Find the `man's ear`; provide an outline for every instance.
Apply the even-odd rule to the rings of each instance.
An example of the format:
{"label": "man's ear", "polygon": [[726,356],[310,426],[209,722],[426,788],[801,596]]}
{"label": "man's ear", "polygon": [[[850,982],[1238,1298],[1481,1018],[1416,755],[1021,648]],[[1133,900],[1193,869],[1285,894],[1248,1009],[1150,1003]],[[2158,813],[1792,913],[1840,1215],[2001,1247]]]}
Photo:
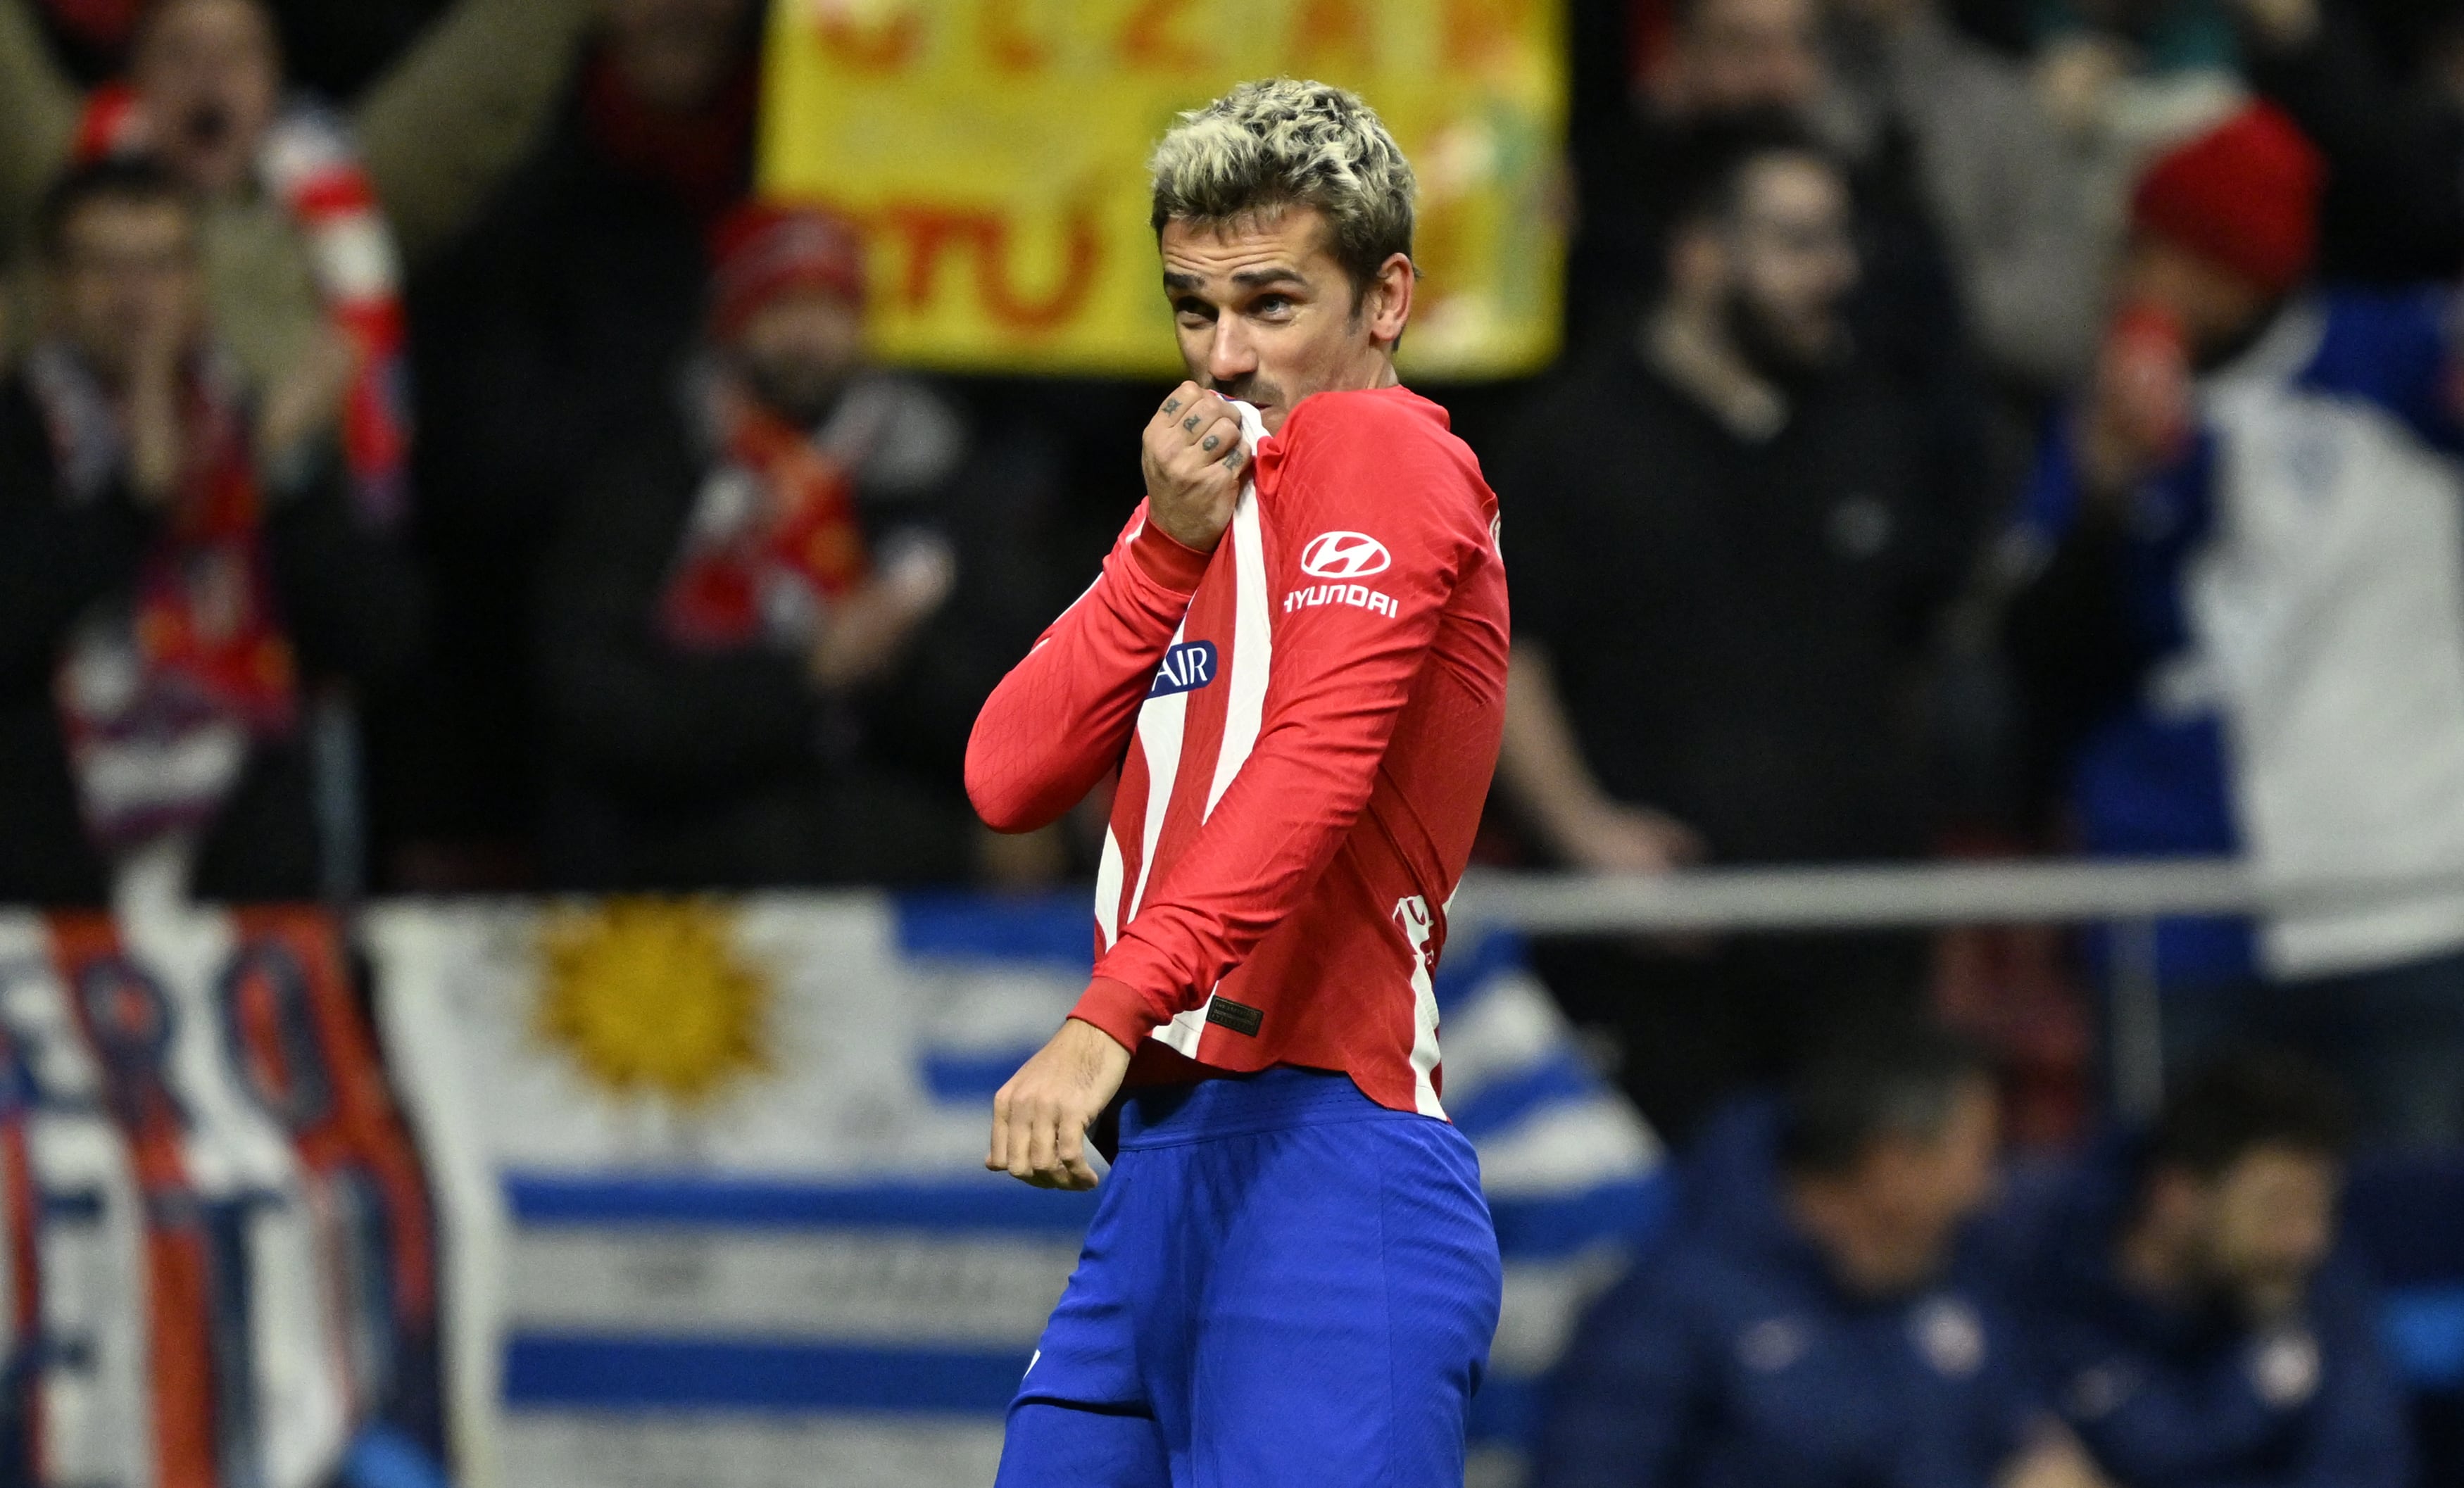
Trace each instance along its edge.
{"label": "man's ear", "polygon": [[2211,1185],[2190,1171],[2177,1167],[2158,1166],[2147,1174],[2143,1191],[2143,1209],[2146,1216],[2168,1228],[2179,1228],[2193,1222],[2202,1211]]}
{"label": "man's ear", "polygon": [[1680,225],[1669,238],[1665,265],[1669,292],[1674,298],[1695,300],[1716,297],[1726,291],[1729,269],[1727,249],[1716,227],[1707,220],[1697,218]]}
{"label": "man's ear", "polygon": [[1368,319],[1372,340],[1390,347],[1402,336],[1410,317],[1418,274],[1409,256],[1397,252],[1388,256],[1362,294],[1362,308]]}

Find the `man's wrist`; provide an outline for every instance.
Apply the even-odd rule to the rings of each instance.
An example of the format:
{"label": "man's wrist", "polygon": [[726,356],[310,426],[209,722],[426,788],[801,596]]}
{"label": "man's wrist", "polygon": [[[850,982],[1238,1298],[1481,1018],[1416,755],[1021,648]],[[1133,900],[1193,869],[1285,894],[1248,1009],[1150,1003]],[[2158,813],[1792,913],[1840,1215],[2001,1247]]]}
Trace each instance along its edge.
{"label": "man's wrist", "polygon": [[1142,995],[1127,984],[1111,977],[1094,976],[1067,1017],[1092,1026],[1133,1054],[1158,1024]]}

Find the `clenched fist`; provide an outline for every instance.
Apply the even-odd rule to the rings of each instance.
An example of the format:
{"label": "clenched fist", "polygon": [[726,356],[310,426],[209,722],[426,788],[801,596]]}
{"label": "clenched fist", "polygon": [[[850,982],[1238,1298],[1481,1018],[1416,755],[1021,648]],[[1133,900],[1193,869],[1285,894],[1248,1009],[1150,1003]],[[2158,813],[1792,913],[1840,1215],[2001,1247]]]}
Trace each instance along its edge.
{"label": "clenched fist", "polygon": [[1211,552],[1231,519],[1248,461],[1238,413],[1224,398],[1185,381],[1163,404],[1143,433],[1142,456],[1150,520],[1179,544],[1199,552]]}
{"label": "clenched fist", "polygon": [[1107,1034],[1088,1022],[1072,1018],[997,1092],[986,1169],[1007,1172],[1037,1187],[1078,1191],[1094,1188],[1098,1177],[1086,1157],[1086,1132],[1118,1090],[1130,1063],[1130,1052]]}

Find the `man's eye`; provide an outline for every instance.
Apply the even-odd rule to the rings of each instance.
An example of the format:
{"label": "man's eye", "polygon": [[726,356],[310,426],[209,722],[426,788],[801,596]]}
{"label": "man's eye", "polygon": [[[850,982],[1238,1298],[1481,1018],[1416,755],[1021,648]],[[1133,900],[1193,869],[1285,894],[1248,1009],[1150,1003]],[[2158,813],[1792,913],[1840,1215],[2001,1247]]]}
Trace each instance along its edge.
{"label": "man's eye", "polygon": [[1251,305],[1252,313],[1265,315],[1277,315],[1289,311],[1292,302],[1287,296],[1277,295],[1263,295]]}
{"label": "man's eye", "polygon": [[1181,317],[1199,320],[1212,320],[1215,317],[1214,307],[1201,300],[1192,297],[1184,297],[1175,302],[1175,313]]}

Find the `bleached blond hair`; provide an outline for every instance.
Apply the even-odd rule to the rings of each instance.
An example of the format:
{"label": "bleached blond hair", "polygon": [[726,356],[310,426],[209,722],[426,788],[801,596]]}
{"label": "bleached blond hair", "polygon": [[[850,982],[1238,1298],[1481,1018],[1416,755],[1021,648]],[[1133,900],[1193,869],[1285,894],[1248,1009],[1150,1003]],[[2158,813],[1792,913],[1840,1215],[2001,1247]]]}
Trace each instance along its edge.
{"label": "bleached blond hair", "polygon": [[1316,208],[1329,221],[1331,252],[1359,289],[1373,282],[1389,255],[1411,252],[1416,182],[1410,164],[1374,110],[1355,94],[1320,82],[1279,77],[1243,83],[1206,106],[1184,113],[1157,145],[1149,162],[1153,189],[1152,226],[1158,234],[1173,220],[1208,228],[1227,226],[1297,204]]}

